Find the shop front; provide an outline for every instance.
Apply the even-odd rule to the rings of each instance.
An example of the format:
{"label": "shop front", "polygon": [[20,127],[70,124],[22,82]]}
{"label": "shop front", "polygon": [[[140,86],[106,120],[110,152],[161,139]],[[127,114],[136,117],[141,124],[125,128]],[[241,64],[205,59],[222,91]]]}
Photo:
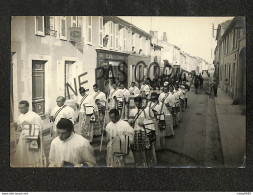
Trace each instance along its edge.
{"label": "shop front", "polygon": [[117,81],[117,80],[121,83],[123,83],[127,88],[128,86],[128,58],[129,54],[105,50],[101,49],[96,49],[97,55],[97,67],[95,73],[96,79],[96,83],[98,86],[100,90],[105,92],[105,87],[107,84],[111,85],[112,81]]}

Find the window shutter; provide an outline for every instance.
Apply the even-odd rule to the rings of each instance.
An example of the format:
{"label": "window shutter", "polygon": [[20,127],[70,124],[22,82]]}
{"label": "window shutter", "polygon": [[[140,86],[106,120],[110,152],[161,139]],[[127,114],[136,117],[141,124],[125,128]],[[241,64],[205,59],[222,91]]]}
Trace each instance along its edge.
{"label": "window shutter", "polygon": [[60,19],[60,39],[67,40],[67,30],[66,21],[66,17],[61,16]]}
{"label": "window shutter", "polygon": [[123,51],[126,51],[126,37],[127,29],[125,28],[123,28],[123,37],[124,35],[123,44]]}
{"label": "window shutter", "polygon": [[109,38],[110,42],[110,48],[113,49],[114,42],[113,38],[114,24],[111,20],[110,22],[110,40]]}
{"label": "window shutter", "polygon": [[45,34],[44,29],[44,16],[35,16],[35,34],[40,35],[44,36],[43,35]]}
{"label": "window shutter", "polygon": [[119,44],[119,25],[117,24],[115,24],[115,49],[118,50]]}
{"label": "window shutter", "polygon": [[87,16],[87,43],[92,44],[92,16]]}
{"label": "window shutter", "polygon": [[77,16],[71,16],[71,27],[77,27]]}
{"label": "window shutter", "polygon": [[99,17],[99,46],[103,47],[103,17]]}

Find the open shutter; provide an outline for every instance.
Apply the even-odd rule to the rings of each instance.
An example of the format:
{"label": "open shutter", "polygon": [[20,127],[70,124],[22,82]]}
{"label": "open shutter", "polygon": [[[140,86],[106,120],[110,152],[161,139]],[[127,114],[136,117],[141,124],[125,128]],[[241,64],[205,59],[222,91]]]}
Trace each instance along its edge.
{"label": "open shutter", "polygon": [[66,17],[65,16],[61,16],[60,19],[60,39],[65,40],[67,40],[67,30]]}
{"label": "open shutter", "polygon": [[44,28],[44,16],[35,16],[35,34],[44,36],[45,35]]}

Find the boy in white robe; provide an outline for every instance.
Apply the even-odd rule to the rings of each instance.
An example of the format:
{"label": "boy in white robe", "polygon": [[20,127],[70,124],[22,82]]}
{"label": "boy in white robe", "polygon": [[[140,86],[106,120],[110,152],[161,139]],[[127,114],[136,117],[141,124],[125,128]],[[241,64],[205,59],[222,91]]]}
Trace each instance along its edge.
{"label": "boy in white robe", "polygon": [[95,120],[94,127],[94,136],[102,135],[101,134],[103,126],[104,119],[105,113],[106,103],[107,101],[105,93],[99,90],[97,84],[94,84],[93,87],[94,93],[92,95],[98,108],[98,111],[96,115],[95,116],[96,122]]}
{"label": "boy in white robe", "polygon": [[49,167],[64,167],[65,164],[69,164],[74,167],[80,167],[87,166],[92,167],[96,165],[96,161],[94,157],[94,150],[92,146],[90,145],[89,141],[80,135],[74,133],[74,128],[73,124],[70,120],[62,118],[57,124],[57,131],[59,136],[55,138],[52,142],[50,147],[49,160]]}
{"label": "boy in white robe", "polygon": [[134,99],[136,105],[136,109],[131,110],[130,115],[131,119],[129,119],[129,123],[133,126],[134,130],[134,140],[133,147],[132,147],[134,155],[135,161],[135,165],[138,167],[154,167],[156,164],[156,155],[154,151],[154,145],[147,135],[147,131],[145,130],[144,125],[145,121],[150,120],[151,118],[149,114],[149,108],[145,107],[142,106],[142,97],[138,96]]}
{"label": "boy in white robe", "polygon": [[[134,131],[132,127],[129,124],[129,123],[120,119],[119,111],[117,109],[113,109],[109,111],[109,116],[111,120],[111,121],[106,127],[106,141],[108,141],[107,148],[107,157],[106,159],[108,168],[109,167],[123,167],[128,165],[126,164],[129,164],[134,163],[134,159],[133,154],[130,147],[127,149],[129,150],[128,154],[118,154],[112,152],[117,148],[112,148],[117,146],[113,144],[115,138],[118,136],[123,139],[122,141],[121,139],[122,147],[126,147],[130,146],[133,142]],[[123,141],[129,142],[127,146],[123,144]],[[125,139],[124,139],[124,135],[125,135]]]}

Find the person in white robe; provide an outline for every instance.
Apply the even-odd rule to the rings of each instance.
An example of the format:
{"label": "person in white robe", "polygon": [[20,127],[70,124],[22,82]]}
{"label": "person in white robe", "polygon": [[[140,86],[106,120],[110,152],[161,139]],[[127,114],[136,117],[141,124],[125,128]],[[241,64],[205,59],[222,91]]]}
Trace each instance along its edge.
{"label": "person in white robe", "polygon": [[140,89],[140,94],[141,92],[142,96],[148,100],[150,99],[150,92],[151,90],[149,84],[148,86],[148,82],[146,79]]}
{"label": "person in white robe", "polygon": [[118,88],[116,83],[113,83],[112,86],[113,87],[110,91],[108,99],[108,110],[114,109],[116,108],[117,110],[118,106],[118,102],[117,98],[121,96],[121,90]]}
{"label": "person in white robe", "polygon": [[144,127],[145,122],[150,122],[151,118],[149,114],[149,108],[141,106],[143,105],[142,101],[142,97],[138,96],[134,99],[135,105],[136,103],[136,108],[132,109],[130,113],[131,120],[129,118],[129,122],[134,129],[134,142],[132,148],[135,160],[135,166],[138,167],[154,167],[156,164],[156,156],[154,148],[153,140],[150,140],[150,139],[145,128]]}
{"label": "person in white robe", "polygon": [[[168,87],[168,81],[165,85],[164,83],[163,93],[160,94],[158,99],[161,103],[164,110],[165,118],[165,128],[164,135],[165,137],[172,136],[174,135],[173,122],[173,118],[171,114],[172,113],[172,109],[171,108],[175,106],[174,103],[174,97],[173,92],[169,92]],[[162,125],[163,121],[160,121],[160,127],[164,126]]]}
{"label": "person in white robe", "polygon": [[[109,167],[122,167],[130,165],[134,163],[134,159],[132,151],[130,147],[130,146],[133,142],[134,132],[133,128],[129,125],[129,123],[120,119],[119,111],[117,109],[113,109],[109,111],[109,116],[111,120],[111,122],[107,124],[106,128],[106,132],[107,150],[107,156],[106,160],[108,168]],[[119,144],[116,143],[117,139],[117,136],[120,140],[120,146],[123,149],[119,148],[118,149]],[[118,153],[113,152],[118,150]]]}
{"label": "person in white robe", "polygon": [[25,128],[25,126],[36,125],[36,130],[39,130],[38,134],[42,135],[43,124],[42,120],[40,116],[34,112],[29,110],[29,105],[28,101],[24,100],[20,102],[19,103],[19,109],[21,113],[18,118],[18,122],[14,125],[16,126],[18,131],[21,131],[18,143],[16,148],[13,165],[15,167],[45,167],[47,166],[46,157],[44,151],[43,143],[41,143],[41,138],[39,135],[36,141],[40,142],[38,144],[38,149],[36,150],[31,150],[31,141],[28,140],[27,137],[30,136],[30,130]]}
{"label": "person in white robe", "polygon": [[178,122],[176,114],[177,114],[176,100],[173,90],[174,92],[174,88],[171,84],[171,86],[169,86],[169,93],[168,97],[164,100],[164,102],[167,107],[172,115],[173,119],[173,127],[177,126]]}
{"label": "person in white robe", "polygon": [[162,103],[158,101],[158,95],[156,92],[152,92],[154,93],[151,93],[151,101],[148,103],[147,107],[149,108],[149,112],[150,118],[152,118],[155,124],[156,130],[155,134],[156,132],[155,149],[158,151],[164,149],[165,149],[165,128],[166,130],[165,120],[166,106]]}
{"label": "person in white robe", "polygon": [[58,122],[56,128],[57,126],[58,137],[54,138],[52,142],[50,147],[49,158],[49,167],[65,167],[66,163],[68,166],[77,167],[86,167],[84,166],[92,167],[97,164],[94,155],[94,150],[92,146],[90,145],[89,141],[80,135],[74,133],[74,127],[72,121],[64,118]]}
{"label": "person in white robe", "polygon": [[180,122],[182,118],[181,105],[181,100],[179,99],[184,98],[184,96],[181,90],[179,90],[179,86],[176,84],[173,92],[174,92],[175,99],[175,103],[177,115],[177,121]]}
{"label": "person in white robe", "polygon": [[133,82],[132,81],[131,86],[129,89],[130,95],[135,96],[133,97],[137,97],[140,93],[140,91],[138,87],[137,87],[135,82]]}
{"label": "person in white robe", "polygon": [[95,100],[92,96],[86,93],[84,88],[82,87],[80,87],[79,91],[81,96],[79,96],[76,105],[79,110],[79,129],[77,133],[81,135],[87,139],[91,142],[93,141],[93,133],[94,131],[93,126],[95,122],[95,114],[97,114],[98,110]]}
{"label": "person in white robe", "polygon": [[140,95],[140,91],[138,87],[137,87],[135,82],[133,82],[132,81],[131,86],[129,89],[130,94],[129,101],[129,108],[133,108],[135,107],[134,98]]}
{"label": "person in white robe", "polygon": [[180,95],[181,109],[182,112],[184,112],[186,107],[186,101],[187,93],[186,95],[185,87],[182,85],[179,86]]}
{"label": "person in white robe", "polygon": [[107,101],[105,93],[104,93],[98,89],[98,85],[96,84],[93,85],[94,94],[93,92],[92,96],[94,99],[97,106],[98,110],[97,114],[95,115],[94,132],[94,136],[96,136],[101,135],[103,126],[105,113],[106,103]]}
{"label": "person in white robe", "polygon": [[56,125],[61,118],[66,118],[71,120],[74,125],[75,123],[75,113],[74,109],[69,106],[65,105],[65,98],[61,96],[60,96],[56,98],[57,106],[54,107],[50,114],[50,121],[53,122],[53,132],[51,132],[55,138],[57,133],[56,129]]}
{"label": "person in white robe", "polygon": [[121,114],[120,112],[121,118],[121,119],[126,120],[128,120],[129,104],[130,95],[130,91],[129,90],[125,88],[124,84],[120,84],[121,94],[121,95],[123,99],[123,106]]}

